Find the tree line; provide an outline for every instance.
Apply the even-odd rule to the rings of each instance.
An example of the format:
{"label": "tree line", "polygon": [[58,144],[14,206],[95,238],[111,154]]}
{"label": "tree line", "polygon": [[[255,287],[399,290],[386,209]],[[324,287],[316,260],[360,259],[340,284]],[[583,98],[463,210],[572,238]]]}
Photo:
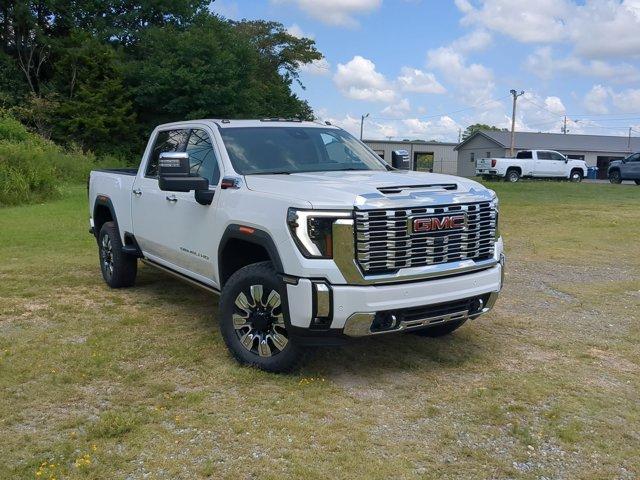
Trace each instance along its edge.
{"label": "tree line", "polygon": [[280,23],[265,21],[232,21],[210,13],[208,0],[77,0],[72,2],[61,0],[0,0],[0,109],[8,111],[34,131],[63,145],[76,145],[84,150],[127,156],[140,152],[150,130],[159,123],[196,118],[296,117],[310,119],[313,113],[308,103],[292,92],[293,82],[299,82],[298,71],[300,65],[322,58],[311,39],[292,37]]}

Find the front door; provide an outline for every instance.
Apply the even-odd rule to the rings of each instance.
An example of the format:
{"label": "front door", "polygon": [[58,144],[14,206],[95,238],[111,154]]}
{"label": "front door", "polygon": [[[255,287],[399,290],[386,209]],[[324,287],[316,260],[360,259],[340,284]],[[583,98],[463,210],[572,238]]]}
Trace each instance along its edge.
{"label": "front door", "polygon": [[220,178],[220,169],[216,152],[209,133],[203,128],[159,131],[157,135],[147,163],[144,176],[136,179],[133,193],[132,212],[136,239],[145,257],[209,284],[216,285],[218,281],[215,277],[216,253],[213,247],[213,235],[215,228],[215,216],[218,194],[210,205],[201,205],[195,199],[194,192],[173,192],[161,191],[158,186],[157,175],[157,164],[160,153],[170,151],[186,151],[189,155],[191,173],[208,178],[211,188],[216,188]]}
{"label": "front door", "polygon": [[537,158],[535,162],[535,167],[534,176],[545,177],[553,177],[564,176],[566,165],[564,157],[556,152],[548,151],[537,151]]}

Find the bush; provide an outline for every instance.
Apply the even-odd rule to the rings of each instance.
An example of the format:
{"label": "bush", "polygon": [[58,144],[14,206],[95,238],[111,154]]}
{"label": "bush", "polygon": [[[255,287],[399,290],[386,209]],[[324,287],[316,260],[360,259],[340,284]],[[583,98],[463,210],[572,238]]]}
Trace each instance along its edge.
{"label": "bush", "polygon": [[11,205],[50,199],[59,196],[59,186],[63,183],[79,183],[85,181],[92,168],[111,166],[123,166],[125,162],[110,156],[99,160],[93,155],[84,153],[76,149],[65,150],[55,144],[27,131],[21,123],[10,117],[0,115],[0,206]]}

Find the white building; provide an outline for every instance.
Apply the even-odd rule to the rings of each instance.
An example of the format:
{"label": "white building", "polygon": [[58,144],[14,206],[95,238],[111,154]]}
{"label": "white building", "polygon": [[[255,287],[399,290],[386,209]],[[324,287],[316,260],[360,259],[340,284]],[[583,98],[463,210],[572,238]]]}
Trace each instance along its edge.
{"label": "white building", "polygon": [[409,152],[409,157],[412,163],[412,169],[420,171],[432,171],[438,173],[457,174],[457,153],[453,150],[457,143],[414,141],[363,140],[366,144],[388,163],[391,164],[392,154],[391,152],[395,150],[405,150]]}

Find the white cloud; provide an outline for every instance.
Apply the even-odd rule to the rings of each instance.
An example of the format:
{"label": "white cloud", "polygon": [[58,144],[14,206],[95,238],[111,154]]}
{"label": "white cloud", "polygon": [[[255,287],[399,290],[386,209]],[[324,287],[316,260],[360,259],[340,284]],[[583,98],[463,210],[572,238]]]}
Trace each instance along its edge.
{"label": "white cloud", "polygon": [[297,38],[305,38],[314,39],[315,37],[314,35],[303,31],[301,27],[298,24],[294,23],[286,29],[289,34]]}
{"label": "white cloud", "polygon": [[400,89],[407,92],[439,94],[446,92],[446,89],[438,82],[433,73],[423,71],[418,69],[407,67],[403,67],[397,81]]}
{"label": "white cloud", "polygon": [[468,52],[484,50],[492,43],[492,37],[490,33],[484,29],[480,29],[463,36],[454,41],[451,46],[456,50],[462,52]]}
{"label": "white cloud", "polygon": [[343,95],[349,98],[360,100],[379,101],[389,103],[396,99],[396,94],[392,87],[384,76],[380,73],[376,71],[375,65],[372,61],[358,55],[345,64],[338,64],[336,73],[333,78],[334,82]]}
{"label": "white cloud", "polygon": [[568,56],[564,58],[555,58],[551,47],[547,46],[536,49],[532,54],[528,56],[525,62],[525,67],[530,71],[539,77],[545,79],[550,79],[559,74],[571,74],[596,77],[607,79],[614,82],[623,83],[635,82],[640,80],[640,71],[635,67],[628,63],[618,63],[614,64],[600,60],[591,60],[585,61],[576,56]]}
{"label": "white cloud", "polygon": [[299,64],[299,71],[313,75],[320,76],[329,75],[331,68],[329,62],[324,58],[317,60],[313,60],[312,62],[305,64]]}
{"label": "white cloud", "polygon": [[613,104],[621,111],[627,113],[635,113],[640,112],[640,89],[628,89],[620,92],[616,92],[610,89],[610,93]]}
{"label": "white cloud", "polygon": [[462,21],[463,25],[478,25],[513,37],[522,42],[532,42],[547,43],[561,40],[565,35],[565,20],[570,10],[570,4],[565,0],[485,0],[480,2],[480,6],[476,7],[467,0],[456,0],[456,6],[464,15]]}
{"label": "white cloud", "polygon": [[464,56],[452,47],[450,46],[431,50],[427,53],[427,65],[431,68],[438,70],[444,75],[447,80],[456,86],[461,99],[466,103],[470,105],[476,105],[481,102],[485,102],[490,99],[495,85],[492,71],[480,64],[474,63],[468,64]]}
{"label": "white cloud", "polygon": [[601,85],[594,85],[590,91],[584,97],[583,103],[588,112],[596,114],[606,114],[609,110],[607,104],[609,97],[609,91]]}
{"label": "white cloud", "polygon": [[406,130],[405,135],[409,137],[427,140],[440,140],[457,138],[458,130],[463,127],[448,116],[442,116],[435,120],[424,121],[417,118],[408,118],[403,121]]}
{"label": "white cloud", "polygon": [[337,26],[353,27],[359,25],[355,16],[370,13],[380,8],[383,0],[271,0],[276,4],[293,4],[312,17],[324,23]]}
{"label": "white cloud", "polygon": [[388,106],[381,111],[382,114],[386,116],[395,117],[399,118],[404,116],[411,111],[411,106],[409,100],[405,98]]}
{"label": "white cloud", "polygon": [[456,5],[463,15],[462,21],[463,25],[474,25],[509,36],[520,42],[545,44],[561,42],[572,46],[577,55],[588,58],[636,57],[640,56],[640,35],[635,34],[640,28],[640,2],[636,0],[588,0],[579,3],[569,0],[479,0],[477,4],[466,0],[456,0]]}

